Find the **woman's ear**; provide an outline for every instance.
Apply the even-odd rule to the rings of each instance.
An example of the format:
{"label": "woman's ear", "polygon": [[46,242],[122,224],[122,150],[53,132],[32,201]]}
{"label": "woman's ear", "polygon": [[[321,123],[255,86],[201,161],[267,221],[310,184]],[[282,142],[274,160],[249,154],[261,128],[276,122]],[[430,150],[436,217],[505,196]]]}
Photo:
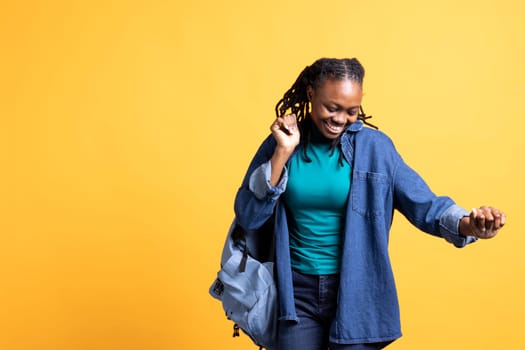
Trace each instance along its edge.
{"label": "woman's ear", "polygon": [[312,99],[313,94],[313,90],[312,86],[308,85],[306,89],[308,101],[311,101]]}

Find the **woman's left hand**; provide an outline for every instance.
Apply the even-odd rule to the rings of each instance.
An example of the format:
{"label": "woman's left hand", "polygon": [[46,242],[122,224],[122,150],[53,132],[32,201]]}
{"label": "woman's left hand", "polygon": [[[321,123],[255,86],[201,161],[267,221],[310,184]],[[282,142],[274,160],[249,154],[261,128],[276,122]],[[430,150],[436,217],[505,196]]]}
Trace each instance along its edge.
{"label": "woman's left hand", "polygon": [[460,234],[474,236],[483,239],[488,239],[494,237],[498,232],[506,223],[506,216],[504,212],[496,208],[484,206],[479,207],[481,208],[473,208],[469,216],[464,217],[460,222]]}

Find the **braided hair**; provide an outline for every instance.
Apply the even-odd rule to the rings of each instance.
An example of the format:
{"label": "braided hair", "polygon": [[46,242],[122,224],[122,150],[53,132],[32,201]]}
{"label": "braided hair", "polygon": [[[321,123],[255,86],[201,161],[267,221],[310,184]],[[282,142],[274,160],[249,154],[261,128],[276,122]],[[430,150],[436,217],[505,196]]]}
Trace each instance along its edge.
{"label": "braided hair", "polygon": [[[328,79],[338,80],[349,79],[356,82],[362,87],[365,69],[355,57],[350,59],[320,58],[311,65],[304,68],[292,86],[277,103],[275,108],[276,116],[279,117],[285,114],[289,110],[296,115],[298,124],[302,135],[304,135],[301,142],[304,143],[303,152],[303,157],[308,162],[312,161],[307,154],[307,148],[310,141],[310,132],[312,124],[307,93],[308,85],[315,89],[322,85]],[[372,116],[367,116],[364,112],[362,106],[360,106],[360,112],[357,118],[365,124],[377,129],[377,127],[366,121]],[[340,147],[340,134],[333,142],[331,147],[332,151],[337,147]],[[342,166],[342,156],[339,160]]]}

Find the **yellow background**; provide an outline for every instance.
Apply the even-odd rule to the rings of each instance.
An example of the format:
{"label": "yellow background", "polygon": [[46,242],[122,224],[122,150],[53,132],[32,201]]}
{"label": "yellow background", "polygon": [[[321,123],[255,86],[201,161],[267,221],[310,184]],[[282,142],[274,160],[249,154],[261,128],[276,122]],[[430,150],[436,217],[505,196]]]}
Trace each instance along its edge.
{"label": "yellow background", "polygon": [[390,246],[400,297],[404,336],[388,349],[525,349],[525,309],[523,189],[525,42],[525,7],[519,0],[351,1],[272,0],[259,2],[234,0],[212,1],[63,1],[4,1],[0,6],[0,164],[0,350],[199,349],[253,349],[247,337],[231,339],[231,323],[226,321],[219,303],[206,294],[218,268],[223,239],[233,214],[233,198],[251,158],[274,117],[274,105],[305,66],[322,56],[358,57],[366,68],[364,107],[379,127],[392,137],[406,161],[419,171],[438,194],[448,194],[465,208],[487,204],[506,210],[509,224],[498,237],[460,250],[411,228],[400,214],[395,217]]}

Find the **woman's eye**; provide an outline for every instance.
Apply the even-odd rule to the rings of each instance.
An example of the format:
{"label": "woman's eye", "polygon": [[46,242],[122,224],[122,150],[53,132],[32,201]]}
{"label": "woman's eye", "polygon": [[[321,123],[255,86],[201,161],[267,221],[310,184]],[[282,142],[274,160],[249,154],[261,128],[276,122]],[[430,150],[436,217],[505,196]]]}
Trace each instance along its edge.
{"label": "woman's eye", "polygon": [[328,112],[332,113],[336,111],[336,108],[328,107],[326,107]]}

